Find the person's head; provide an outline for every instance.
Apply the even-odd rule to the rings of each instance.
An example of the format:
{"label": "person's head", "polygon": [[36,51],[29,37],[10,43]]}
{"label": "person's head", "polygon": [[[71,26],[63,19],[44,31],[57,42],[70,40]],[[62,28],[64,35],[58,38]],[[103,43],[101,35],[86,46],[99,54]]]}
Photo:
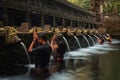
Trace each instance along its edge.
{"label": "person's head", "polygon": [[39,33],[38,36],[39,39],[38,40],[39,43],[42,44],[44,43],[42,42],[47,42],[47,37],[45,33]]}

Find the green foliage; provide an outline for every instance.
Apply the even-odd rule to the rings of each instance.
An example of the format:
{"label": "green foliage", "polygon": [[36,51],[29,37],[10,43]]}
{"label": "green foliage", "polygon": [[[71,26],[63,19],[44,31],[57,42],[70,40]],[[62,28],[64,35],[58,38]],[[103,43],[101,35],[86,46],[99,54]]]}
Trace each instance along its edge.
{"label": "green foliage", "polygon": [[104,5],[103,3],[104,7],[103,13],[106,14],[112,15],[114,13],[118,14],[116,15],[120,14],[120,0],[104,0]]}
{"label": "green foliage", "polygon": [[[103,4],[104,8],[103,6],[103,14],[106,15],[106,14],[109,15],[113,15],[111,14],[115,13],[120,15],[120,0],[102,0],[104,1]],[[70,2],[74,3],[74,4],[79,6],[83,8],[83,9],[90,10],[90,0],[67,0]]]}
{"label": "green foliage", "polygon": [[90,10],[90,0],[67,0],[70,2],[74,3],[74,4],[79,6],[87,10]]}

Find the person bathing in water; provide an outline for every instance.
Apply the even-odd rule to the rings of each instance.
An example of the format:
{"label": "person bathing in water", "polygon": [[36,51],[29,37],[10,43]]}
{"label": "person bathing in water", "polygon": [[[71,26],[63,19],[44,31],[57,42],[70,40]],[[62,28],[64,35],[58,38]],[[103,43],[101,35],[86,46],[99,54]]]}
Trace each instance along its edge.
{"label": "person bathing in water", "polygon": [[[35,70],[36,68],[39,72],[40,69],[40,71],[46,69],[47,69],[47,68],[49,65],[50,55],[52,50],[51,47],[47,42],[47,38],[45,34],[46,33],[41,33],[37,34],[35,31],[33,34],[33,39],[29,47],[28,51],[33,54],[35,55]],[[34,48],[34,46],[37,41],[40,45]]]}
{"label": "person bathing in water", "polygon": [[66,51],[67,47],[64,40],[63,40],[62,36],[58,34],[54,34],[51,40],[52,53],[54,61],[54,62],[61,63],[63,62],[63,58]]}

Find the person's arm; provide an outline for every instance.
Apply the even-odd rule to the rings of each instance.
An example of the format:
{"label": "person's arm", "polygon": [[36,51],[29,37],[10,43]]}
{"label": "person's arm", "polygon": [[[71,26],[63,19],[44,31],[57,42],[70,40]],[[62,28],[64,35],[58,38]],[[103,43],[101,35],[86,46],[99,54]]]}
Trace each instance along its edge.
{"label": "person's arm", "polygon": [[32,52],[33,47],[35,43],[38,38],[38,36],[36,32],[34,32],[33,35],[33,40],[30,45],[28,49],[28,52]]}
{"label": "person's arm", "polygon": [[55,44],[54,43],[55,35],[55,33],[52,37],[50,44],[51,45]]}
{"label": "person's arm", "polygon": [[55,41],[56,35],[54,34],[51,40],[51,44],[50,45],[52,49],[52,52],[56,52],[59,46],[58,45],[56,39]]}
{"label": "person's arm", "polygon": [[30,45],[28,49],[29,52],[32,52],[33,47],[36,41],[37,40],[33,40]]}

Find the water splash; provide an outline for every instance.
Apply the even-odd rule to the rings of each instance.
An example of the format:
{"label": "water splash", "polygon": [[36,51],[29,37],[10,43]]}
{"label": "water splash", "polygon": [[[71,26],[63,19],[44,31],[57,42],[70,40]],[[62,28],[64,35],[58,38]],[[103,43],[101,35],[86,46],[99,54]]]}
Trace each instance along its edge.
{"label": "water splash", "polygon": [[[55,73],[46,80],[74,80],[74,76],[73,78],[72,74],[67,73],[63,72],[59,73],[57,72]],[[68,78],[68,76],[69,76],[69,77]]]}
{"label": "water splash", "polygon": [[88,59],[89,56],[95,54],[99,55],[102,54],[108,53],[108,51],[115,50],[119,50],[117,49],[113,46],[111,44],[113,44],[120,43],[120,41],[115,39],[113,39],[112,43],[110,44],[106,43],[102,44],[103,45],[96,44],[93,46],[85,48],[81,48],[74,51],[66,52],[64,56],[64,59]]}
{"label": "water splash", "polygon": [[87,48],[80,49],[81,52],[89,54],[102,54],[106,52],[98,49],[96,49],[89,47]]}

